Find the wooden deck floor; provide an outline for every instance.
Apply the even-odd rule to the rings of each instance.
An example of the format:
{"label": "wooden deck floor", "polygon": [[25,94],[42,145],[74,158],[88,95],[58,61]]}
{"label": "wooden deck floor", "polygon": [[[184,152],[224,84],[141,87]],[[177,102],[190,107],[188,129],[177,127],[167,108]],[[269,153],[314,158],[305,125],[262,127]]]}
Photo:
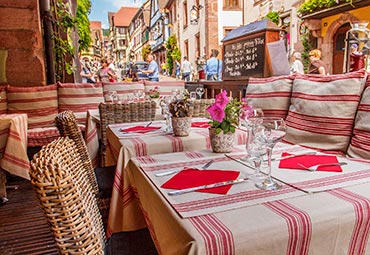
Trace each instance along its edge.
{"label": "wooden deck floor", "polygon": [[7,185],[16,185],[20,187],[17,189],[8,189],[7,192],[9,201],[4,205],[0,206],[0,254],[8,255],[23,254],[58,254],[50,231],[42,211],[36,198],[30,182],[22,179],[14,178],[8,181]]}

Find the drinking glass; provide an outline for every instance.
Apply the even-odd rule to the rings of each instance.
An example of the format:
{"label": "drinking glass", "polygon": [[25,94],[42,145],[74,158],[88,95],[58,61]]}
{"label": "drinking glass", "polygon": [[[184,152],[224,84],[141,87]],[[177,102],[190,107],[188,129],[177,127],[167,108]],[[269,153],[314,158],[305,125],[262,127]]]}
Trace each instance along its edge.
{"label": "drinking glass", "polygon": [[201,99],[203,94],[204,94],[204,88],[200,87],[197,87],[196,90],[197,95],[198,93],[199,99]]}
{"label": "drinking glass", "polygon": [[171,114],[169,111],[169,104],[171,101],[171,97],[165,97],[160,100],[160,105],[162,112],[163,117],[164,115],[165,121],[165,125],[163,128],[164,131],[167,132],[172,132],[171,119]]}
{"label": "drinking glass", "polygon": [[117,91],[109,91],[109,93],[108,93],[111,103],[113,103],[117,102],[118,96]]}
{"label": "drinking glass", "polygon": [[276,117],[261,117],[261,123],[260,125],[264,128],[261,132],[261,137],[266,144],[266,149],[268,164],[268,172],[267,177],[259,184],[255,184],[258,188],[266,190],[277,190],[281,188],[281,184],[274,181],[271,177],[271,161],[272,151],[276,143],[282,139],[286,134],[286,126],[285,122],[282,118]]}
{"label": "drinking glass", "polygon": [[196,92],[192,91],[191,93],[190,91],[190,99],[194,102],[196,99]]}
{"label": "drinking glass", "polygon": [[252,178],[257,186],[259,184],[264,180],[265,175],[260,172],[261,164],[262,160],[262,156],[266,154],[267,150],[267,145],[263,136],[264,134],[264,128],[262,125],[258,124],[258,119],[262,123],[262,119],[258,118],[254,118],[255,122],[255,124],[250,128],[251,130],[248,135],[248,139],[247,141],[246,148],[248,156],[248,160],[253,162],[255,169],[255,171]]}

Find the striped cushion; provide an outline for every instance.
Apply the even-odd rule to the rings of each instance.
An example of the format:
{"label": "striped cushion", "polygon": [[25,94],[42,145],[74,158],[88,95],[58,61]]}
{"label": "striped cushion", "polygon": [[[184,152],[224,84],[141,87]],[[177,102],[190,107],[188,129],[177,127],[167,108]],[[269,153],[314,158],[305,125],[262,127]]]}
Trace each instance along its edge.
{"label": "striped cushion", "polygon": [[49,86],[25,87],[20,87],[8,86],[7,90],[8,110],[8,114],[19,113],[26,113],[28,116],[28,129],[54,126],[54,119],[58,112],[58,108],[57,85],[47,85]]}
{"label": "striped cushion", "polygon": [[325,151],[340,152],[344,153],[347,149],[352,132],[356,112],[364,86],[364,79],[365,73],[361,71],[346,74],[325,76],[315,75],[307,75],[297,76],[294,81],[290,108],[286,121],[288,129],[285,141],[290,143],[297,144]]}
{"label": "striped cushion", "polygon": [[104,101],[102,87],[101,83],[95,84],[88,83],[84,84],[68,83],[58,83],[59,110],[59,112],[69,110],[73,111],[79,124],[85,124],[86,120],[87,110],[94,109],[98,109],[99,103]]}
{"label": "striped cushion", "polygon": [[6,114],[7,112],[7,99],[6,86],[0,86],[0,114]]}
{"label": "striped cushion", "polygon": [[114,91],[116,91],[118,95],[122,95],[133,94],[133,92],[137,90],[142,91],[144,91],[144,84],[141,82],[125,82],[113,83],[109,83],[103,82],[103,90],[104,98],[106,102],[111,101],[110,97],[109,96],[109,92]]}
{"label": "striped cushion", "polygon": [[367,85],[362,97],[358,110],[353,131],[354,136],[352,137],[350,145],[348,149],[347,154],[352,157],[358,157],[366,159],[370,159],[370,76],[368,76],[368,80]]}
{"label": "striped cushion", "polygon": [[290,102],[293,80],[294,76],[278,76],[280,77],[260,78],[250,78],[247,87],[246,98],[249,105],[253,105],[255,108],[259,108],[263,110],[265,116],[274,116],[281,117],[285,119],[288,113]]}
{"label": "striped cushion", "polygon": [[185,82],[181,80],[179,81],[168,81],[152,82],[145,80],[144,79],[145,92],[149,92],[150,90],[155,88],[157,86],[159,87],[159,91],[161,96],[165,96],[172,95],[172,91],[175,89],[178,89],[182,94],[185,89]]}

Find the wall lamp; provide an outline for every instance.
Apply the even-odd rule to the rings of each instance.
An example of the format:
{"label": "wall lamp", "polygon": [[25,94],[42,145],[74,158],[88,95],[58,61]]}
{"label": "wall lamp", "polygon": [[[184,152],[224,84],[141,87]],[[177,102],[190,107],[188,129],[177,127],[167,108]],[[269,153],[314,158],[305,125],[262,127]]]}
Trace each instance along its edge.
{"label": "wall lamp", "polygon": [[198,22],[200,15],[200,10],[204,7],[201,5],[197,5],[199,6],[193,5],[190,11],[190,24],[195,25],[199,24],[198,23]]}

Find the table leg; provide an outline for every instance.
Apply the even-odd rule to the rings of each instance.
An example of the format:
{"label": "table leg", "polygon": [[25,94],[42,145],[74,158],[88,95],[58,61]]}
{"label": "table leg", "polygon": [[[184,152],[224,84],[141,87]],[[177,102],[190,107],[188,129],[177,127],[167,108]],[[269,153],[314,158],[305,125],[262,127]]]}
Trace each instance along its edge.
{"label": "table leg", "polygon": [[6,188],[6,172],[4,170],[0,169],[0,204],[4,204],[8,201],[7,197]]}

